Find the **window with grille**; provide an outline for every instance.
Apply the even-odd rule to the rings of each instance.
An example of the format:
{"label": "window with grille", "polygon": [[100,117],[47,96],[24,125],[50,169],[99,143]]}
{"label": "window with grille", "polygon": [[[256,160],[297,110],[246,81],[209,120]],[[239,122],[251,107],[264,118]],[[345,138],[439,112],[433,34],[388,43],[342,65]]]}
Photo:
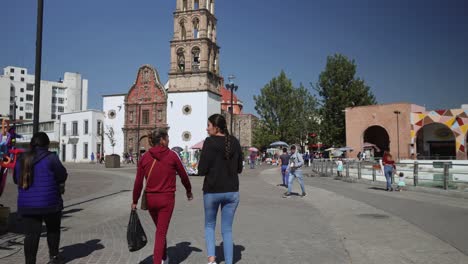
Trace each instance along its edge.
{"label": "window with grille", "polygon": [[142,113],[142,123],[145,124],[149,124],[149,110],[143,110]]}

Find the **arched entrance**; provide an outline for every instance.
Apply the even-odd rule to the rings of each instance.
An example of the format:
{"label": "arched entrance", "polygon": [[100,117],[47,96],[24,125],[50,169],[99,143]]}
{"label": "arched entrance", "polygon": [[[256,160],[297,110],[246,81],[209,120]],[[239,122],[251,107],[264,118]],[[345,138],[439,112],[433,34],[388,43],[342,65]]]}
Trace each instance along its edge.
{"label": "arched entrance", "polygon": [[454,134],[451,129],[443,124],[439,123],[433,123],[423,126],[418,132],[416,138],[417,149],[417,153],[418,159],[456,159],[456,140]]}
{"label": "arched entrance", "polygon": [[390,148],[389,149],[390,141],[389,136],[385,128],[384,128],[380,126],[371,126],[364,131],[364,133],[363,137],[364,143],[369,143],[374,145],[378,148],[373,148],[375,158],[376,157],[382,157],[384,151],[388,151]]}

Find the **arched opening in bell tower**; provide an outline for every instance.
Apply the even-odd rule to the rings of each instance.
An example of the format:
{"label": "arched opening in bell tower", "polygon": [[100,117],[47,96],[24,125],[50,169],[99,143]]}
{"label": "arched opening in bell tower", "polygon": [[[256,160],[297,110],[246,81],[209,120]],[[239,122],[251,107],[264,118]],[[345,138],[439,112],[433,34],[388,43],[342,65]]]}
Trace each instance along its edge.
{"label": "arched opening in bell tower", "polygon": [[180,72],[184,72],[185,70],[185,59],[184,50],[183,48],[179,48],[177,52],[177,62],[178,68]]}
{"label": "arched opening in bell tower", "polygon": [[196,17],[193,21],[193,29],[194,39],[198,39],[199,35],[199,19],[197,18]]}

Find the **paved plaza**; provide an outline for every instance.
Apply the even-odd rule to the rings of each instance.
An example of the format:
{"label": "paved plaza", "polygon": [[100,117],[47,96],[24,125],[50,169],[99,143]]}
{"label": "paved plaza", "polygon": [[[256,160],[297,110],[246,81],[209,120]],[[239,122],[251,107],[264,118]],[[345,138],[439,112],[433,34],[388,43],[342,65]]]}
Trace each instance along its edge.
{"label": "paved plaza", "polygon": [[[281,198],[285,188],[276,186],[280,182],[279,167],[265,166],[253,170],[247,169],[241,176],[241,201],[234,225],[235,263],[315,263],[319,264],[376,263],[452,263],[457,264],[468,263],[468,200],[415,192],[388,193],[375,186],[338,181],[331,178],[305,177],[308,196],[304,198],[297,196],[287,199]],[[69,171],[69,180],[67,184],[62,232],[61,251],[69,263],[151,263],[155,228],[147,212],[138,211],[150,242],[144,249],[134,253],[128,253],[126,238],[126,227],[128,223],[135,166],[109,170],[98,164],[65,164]],[[203,177],[191,177],[195,199],[189,203],[186,199],[183,188],[179,183],[175,210],[168,235],[168,252],[171,264],[184,263],[206,263],[203,224],[202,187]],[[0,237],[0,263],[24,263],[22,247],[21,222],[12,221],[9,233]],[[0,203],[10,206],[15,213],[16,190],[13,184],[9,183]],[[46,242],[44,237],[40,245],[38,263],[46,263],[48,259]],[[221,239],[218,231],[217,250],[220,262],[223,263]],[[314,176],[309,168],[305,168],[305,173]],[[294,192],[300,192],[296,182]]]}

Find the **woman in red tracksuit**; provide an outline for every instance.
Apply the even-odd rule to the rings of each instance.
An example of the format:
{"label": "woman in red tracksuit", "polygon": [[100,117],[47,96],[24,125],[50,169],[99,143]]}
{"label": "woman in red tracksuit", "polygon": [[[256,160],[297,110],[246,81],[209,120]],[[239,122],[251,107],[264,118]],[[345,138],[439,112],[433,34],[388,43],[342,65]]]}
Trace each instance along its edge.
{"label": "woman in red tracksuit", "polygon": [[[145,190],[147,197],[147,207],[156,226],[156,230],[153,260],[154,264],[165,263],[167,259],[166,251],[167,247],[166,240],[166,235],[174,208],[175,201],[176,181],[176,173],[180,176],[182,183],[185,187],[188,200],[193,200],[190,181],[188,176],[178,154],[168,148],[169,142],[169,137],[166,129],[159,129],[152,133],[151,140],[154,145],[141,159],[138,165],[136,178],[134,184],[132,209],[136,210],[138,201],[143,187],[143,178],[148,179]],[[154,162],[153,170],[150,169]],[[147,174],[151,171],[151,175]]]}

